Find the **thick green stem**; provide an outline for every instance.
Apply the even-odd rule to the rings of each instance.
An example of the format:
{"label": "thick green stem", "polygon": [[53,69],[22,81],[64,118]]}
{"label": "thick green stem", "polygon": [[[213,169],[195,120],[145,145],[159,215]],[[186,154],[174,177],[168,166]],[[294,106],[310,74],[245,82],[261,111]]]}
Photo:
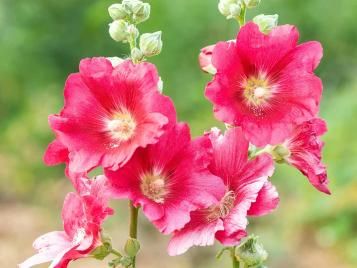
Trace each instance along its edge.
{"label": "thick green stem", "polygon": [[231,250],[232,267],[233,268],[240,268],[240,264],[235,255],[235,248],[237,247],[232,247]]}
{"label": "thick green stem", "polygon": [[242,27],[245,25],[246,21],[246,15],[247,9],[245,5],[242,8],[240,15],[238,19],[238,22],[241,28]]}
{"label": "thick green stem", "polygon": [[[130,213],[130,217],[129,236],[132,238],[137,239],[138,218],[138,214],[139,208],[136,208],[133,204],[131,200],[129,204]],[[133,257],[133,261],[132,266],[134,268],[136,267],[136,257]]]}

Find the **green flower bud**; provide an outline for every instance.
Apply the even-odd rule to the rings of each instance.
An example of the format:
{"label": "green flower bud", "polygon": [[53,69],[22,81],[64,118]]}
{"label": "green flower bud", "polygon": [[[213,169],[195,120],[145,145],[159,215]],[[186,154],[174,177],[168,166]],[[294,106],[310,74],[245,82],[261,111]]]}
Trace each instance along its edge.
{"label": "green flower bud", "polygon": [[220,13],[226,17],[231,16],[231,6],[234,5],[240,5],[240,0],[220,0],[219,5],[218,3],[218,8],[220,12]]}
{"label": "green flower bud", "polygon": [[141,50],[137,48],[133,48],[131,52],[131,57],[134,62],[139,62],[143,60],[144,59],[144,55]]}
{"label": "green flower bud", "polygon": [[128,36],[128,23],[123,20],[115,20],[115,21],[109,24],[109,33],[112,39],[118,42],[125,41],[127,40]]}
{"label": "green flower bud", "polygon": [[244,263],[247,266],[245,267],[249,267],[254,266],[252,267],[258,266],[262,264],[267,260],[268,254],[265,250],[262,244],[258,242],[258,237],[251,235],[236,248],[236,257],[239,261]]}
{"label": "green flower bud", "polygon": [[126,243],[124,249],[126,254],[130,257],[135,257],[139,251],[140,249],[140,244],[138,240],[133,238],[129,238]]}
{"label": "green flower bud", "polygon": [[138,24],[139,23],[146,21],[150,17],[150,13],[151,9],[150,4],[146,3],[143,3],[140,5],[133,6],[133,18],[134,22]]}
{"label": "green flower bud", "polygon": [[226,19],[238,18],[240,15],[242,8],[241,4],[240,3],[238,4],[232,4],[230,7],[230,15],[226,17],[228,18]]}
{"label": "green flower bud", "polygon": [[256,23],[259,27],[260,31],[265,34],[269,34],[272,30],[272,29],[278,25],[278,20],[279,16],[277,14],[273,15],[266,15],[262,14],[253,18],[253,22]]}
{"label": "green flower bud", "polygon": [[146,57],[151,57],[160,54],[162,49],[163,44],[161,38],[162,31],[159,31],[154,33],[149,33],[143,34],[140,38],[140,48],[143,53]]}
{"label": "green flower bud", "polygon": [[260,4],[261,0],[244,0],[244,3],[247,8],[254,8],[258,6]]}
{"label": "green flower bud", "polygon": [[112,19],[115,20],[127,19],[130,15],[131,14],[127,12],[129,11],[121,4],[112,4],[108,9],[109,14]]}
{"label": "green flower bud", "polygon": [[146,3],[141,2],[143,1],[137,0],[123,0],[122,5],[129,13],[133,22],[136,24],[140,23],[147,20],[149,18],[150,14],[150,8],[151,10],[150,4]]}

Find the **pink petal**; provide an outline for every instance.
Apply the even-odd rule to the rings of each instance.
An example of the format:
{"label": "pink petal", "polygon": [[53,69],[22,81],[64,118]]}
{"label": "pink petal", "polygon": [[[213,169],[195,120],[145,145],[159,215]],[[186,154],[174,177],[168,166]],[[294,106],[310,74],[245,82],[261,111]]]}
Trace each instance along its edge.
{"label": "pink petal", "polygon": [[249,217],[250,216],[263,216],[275,210],[279,203],[279,196],[277,191],[275,187],[270,182],[266,182],[263,187],[258,194],[258,196],[256,200],[251,206],[248,212]]}
{"label": "pink petal", "polygon": [[51,143],[50,143],[45,153],[44,158],[44,162],[48,165],[53,166],[51,165],[56,165],[62,163],[68,162],[68,155],[69,153],[67,147],[64,146],[60,141],[56,140],[55,140]]}
{"label": "pink petal", "polygon": [[223,230],[223,223],[220,219],[216,221],[208,222],[202,221],[201,215],[196,215],[200,212],[194,213],[191,216],[192,219],[190,223],[181,230],[176,232],[171,239],[169,243],[168,250],[169,255],[172,256],[179,255],[184,253],[193,246],[209,246],[214,244],[216,231]]}

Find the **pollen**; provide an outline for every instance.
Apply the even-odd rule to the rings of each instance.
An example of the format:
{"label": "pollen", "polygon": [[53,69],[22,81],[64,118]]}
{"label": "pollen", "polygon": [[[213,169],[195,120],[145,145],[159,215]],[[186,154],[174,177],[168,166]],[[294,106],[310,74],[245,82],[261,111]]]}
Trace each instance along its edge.
{"label": "pollen", "polygon": [[267,77],[263,74],[260,74],[255,76],[251,76],[244,80],[242,84],[243,92],[244,97],[248,105],[255,107],[258,107],[263,105],[267,103],[267,102],[271,97],[273,93],[273,87],[270,83]]}
{"label": "pollen", "polygon": [[236,196],[234,192],[232,191],[228,191],[223,197],[218,205],[212,206],[212,207],[208,209],[208,214],[207,218],[209,221],[213,221],[218,219],[221,218],[223,219],[227,217],[233,208],[235,204]]}
{"label": "pollen", "polygon": [[148,198],[157,203],[164,203],[165,199],[166,195],[167,197],[168,192],[166,184],[166,177],[158,173],[146,173],[141,176],[141,181],[140,188],[143,194]]}
{"label": "pollen", "polygon": [[129,140],[134,136],[137,125],[137,124],[130,112],[126,111],[125,112],[121,112],[115,113],[111,119],[107,123],[107,129],[109,133],[111,138],[115,141],[122,142],[128,141]]}

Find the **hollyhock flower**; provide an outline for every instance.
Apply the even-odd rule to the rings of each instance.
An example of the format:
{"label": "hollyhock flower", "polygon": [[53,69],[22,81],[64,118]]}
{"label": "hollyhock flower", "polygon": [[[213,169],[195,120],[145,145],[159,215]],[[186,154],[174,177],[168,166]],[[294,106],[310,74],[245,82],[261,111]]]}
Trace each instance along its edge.
{"label": "hollyhock flower", "polygon": [[164,127],[168,122],[176,120],[176,114],[171,100],[158,92],[158,85],[159,79],[156,69],[153,64],[143,63],[135,65],[129,60],[122,62],[114,68],[111,62],[104,58],[83,59],[80,64],[80,72],[69,76],[65,88],[65,103],[64,107],[59,115],[50,115],[49,120],[50,124],[56,135],[56,141],[50,144],[44,158],[47,164],[56,164],[60,162],[65,162],[65,155],[68,150],[69,166],[71,172],[79,173],[88,171],[100,165],[107,168],[116,169],[128,161],[137,148],[146,146],[157,142],[158,138],[163,134]]}
{"label": "hollyhock flower", "polygon": [[195,211],[191,213],[191,221],[183,228],[175,232],[169,244],[168,251],[170,255],[176,255],[184,253],[192,246],[203,246],[212,245],[216,239],[226,246],[237,245],[242,237],[246,236],[247,216],[261,216],[270,212],[275,209],[279,201],[278,195],[274,186],[273,187],[267,178],[273,174],[274,166],[272,159],[268,154],[263,154],[251,160],[248,159],[248,148],[249,144],[244,137],[242,130],[239,128],[233,128],[228,130],[224,136],[220,135],[219,131],[215,130],[210,133],[210,138],[213,144],[213,160],[209,167],[210,171],[215,175],[220,177],[225,186],[224,191],[219,193],[218,202],[208,208]]}
{"label": "hollyhock flower", "polygon": [[212,63],[217,70],[214,80],[207,86],[205,95],[214,105],[214,112],[218,119],[235,126],[241,126],[248,140],[257,146],[280,143],[290,135],[292,130],[295,125],[315,117],[318,112],[323,87],[320,79],[314,75],[314,71],[317,67],[323,54],[321,45],[317,42],[309,42],[297,45],[299,34],[294,26],[286,25],[276,27],[267,35],[260,32],[259,27],[253,23],[249,23],[240,29],[236,42],[231,41],[218,43],[213,50]]}
{"label": "hollyhock flower", "polygon": [[201,137],[191,142],[189,127],[185,124],[173,124],[159,140],[159,142],[144,149],[138,149],[130,161],[122,168],[117,171],[106,170],[106,175],[111,183],[114,191],[114,196],[118,198],[128,198],[132,200],[136,206],[142,206],[143,212],[147,217],[162,233],[167,234],[172,233],[174,230],[182,228],[190,219],[190,212],[198,208],[208,207],[217,201],[215,195],[224,191],[224,186],[218,177],[213,176],[207,169],[210,159],[211,143],[207,137]]}
{"label": "hollyhock flower", "polygon": [[298,169],[307,177],[312,185],[318,190],[327,194],[331,194],[328,188],[329,179],[328,181],[326,167],[321,161],[321,154],[324,143],[320,140],[320,136],[326,133],[327,129],[326,123],[321,119],[316,118],[305,122],[295,128],[291,137],[282,144],[272,147],[272,156],[278,161],[285,161]]}
{"label": "hollyhock flower", "polygon": [[72,261],[81,258],[87,257],[93,250],[102,245],[100,236],[101,224],[107,216],[113,214],[113,210],[107,206],[109,196],[107,191],[106,180],[105,176],[100,176],[88,185],[87,191],[83,191],[81,195],[74,193],[69,193],[66,197],[62,212],[62,216],[64,227],[64,231],[56,231],[48,233],[40,237],[34,242],[33,247],[39,252],[19,265],[20,268],[28,268],[42,263],[51,262],[50,267],[57,268],[65,268]]}

